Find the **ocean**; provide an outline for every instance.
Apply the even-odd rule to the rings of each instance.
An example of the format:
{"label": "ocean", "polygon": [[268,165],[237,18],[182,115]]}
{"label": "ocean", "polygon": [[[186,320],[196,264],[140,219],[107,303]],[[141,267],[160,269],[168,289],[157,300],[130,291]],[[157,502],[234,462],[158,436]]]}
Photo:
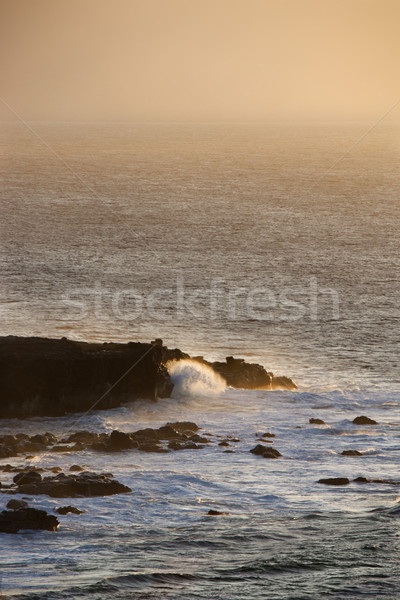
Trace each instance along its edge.
{"label": "ocean", "polygon": [[[1,560],[0,594],[2,598],[111,600],[116,599],[232,600],[236,599],[301,600],[372,598],[400,598],[399,462],[399,242],[400,208],[399,125],[383,121],[368,132],[371,123],[212,124],[40,123],[0,125],[1,335],[30,335],[100,341],[149,341],[161,337],[167,346],[215,361],[231,355],[260,363],[276,374],[292,377],[299,387],[295,392],[221,388],[205,372],[190,371],[177,383],[174,396],[154,403],[140,401],[112,410],[64,417],[1,421],[1,433],[64,433],[81,429],[103,432],[118,428],[126,432],[179,420],[194,421],[216,441],[202,450],[149,454],[133,450],[109,455],[87,450],[73,454],[45,453],[30,458],[0,459],[2,464],[68,468],[76,462],[95,472],[110,471],[133,492],[104,498],[75,498],[70,502],[86,512],[63,517],[58,532],[24,532],[17,535],[0,534]],[[283,455],[274,461],[249,453],[262,432],[274,432],[272,444]],[[61,501],[38,495],[31,505],[52,511]],[[327,486],[316,483],[323,477],[349,477],[347,486]],[[363,414],[377,421],[377,426],[355,425],[353,419]],[[232,435],[228,453],[217,442]],[[343,450],[358,450],[362,456],[342,456]],[[357,484],[357,476],[381,481]],[[320,418],[325,424],[310,424],[309,418]],[[209,509],[228,514],[209,517]],[[0,508],[10,499],[2,494]]]}

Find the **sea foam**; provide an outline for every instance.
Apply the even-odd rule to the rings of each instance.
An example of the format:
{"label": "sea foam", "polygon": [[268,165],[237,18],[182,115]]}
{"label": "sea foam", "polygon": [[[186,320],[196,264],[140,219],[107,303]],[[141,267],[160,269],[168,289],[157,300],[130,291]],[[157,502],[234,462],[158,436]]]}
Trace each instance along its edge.
{"label": "sea foam", "polygon": [[167,366],[174,386],[172,397],[193,396],[216,396],[224,392],[226,388],[226,381],[210,367],[193,360],[187,359],[169,362]]}

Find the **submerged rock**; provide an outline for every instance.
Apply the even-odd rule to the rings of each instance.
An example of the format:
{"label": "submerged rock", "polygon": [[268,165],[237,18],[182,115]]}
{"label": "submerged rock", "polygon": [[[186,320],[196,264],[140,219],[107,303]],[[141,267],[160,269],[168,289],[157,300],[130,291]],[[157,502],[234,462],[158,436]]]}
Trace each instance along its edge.
{"label": "submerged rock", "polygon": [[319,424],[321,425],[326,423],[321,419],[317,418],[316,418],[310,418],[309,421],[310,424]]}
{"label": "submerged rock", "polygon": [[21,530],[39,530],[56,531],[59,524],[58,519],[53,515],[48,515],[45,511],[27,507],[14,510],[3,510],[0,514],[0,532],[11,533],[16,533]]}
{"label": "submerged rock", "polygon": [[353,457],[360,456],[364,455],[359,451],[355,450],[345,450],[341,452],[341,455],[346,456],[351,456]]}

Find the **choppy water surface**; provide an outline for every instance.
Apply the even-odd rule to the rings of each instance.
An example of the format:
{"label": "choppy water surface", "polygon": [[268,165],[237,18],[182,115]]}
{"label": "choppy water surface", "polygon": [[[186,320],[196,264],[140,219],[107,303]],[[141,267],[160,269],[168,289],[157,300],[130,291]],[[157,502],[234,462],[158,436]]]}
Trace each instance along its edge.
{"label": "choppy water surface", "polygon": [[[205,449],[157,454],[132,451],[109,455],[90,452],[1,461],[67,468],[76,462],[94,471],[110,471],[133,492],[106,498],[60,500],[37,498],[32,505],[49,509],[71,502],[86,513],[61,517],[60,531],[0,535],[2,595],[23,598],[240,599],[399,598],[399,487],[398,296],[399,179],[397,129],[379,126],[320,182],[319,178],[366,129],[366,124],[302,126],[37,125],[38,131],[84,180],[85,186],[21,126],[2,126],[1,218],[2,253],[1,334],[69,336],[76,339],[119,340],[163,338],[168,345],[215,359],[234,354],[257,360],[275,372],[292,376],[301,388],[295,392],[226,390],[183,369],[176,375],[176,397],[153,404],[142,403],[89,415],[77,423],[76,417],[2,422],[2,432],[62,432],[79,429],[130,431],[175,420],[193,420],[216,441]],[[256,432],[274,432],[273,444],[283,455],[276,461],[251,455]],[[318,478],[339,476],[390,479],[394,484],[356,484],[337,488],[316,484]],[[352,425],[353,418],[364,413],[379,423],[370,427]],[[226,435],[238,436],[227,452],[216,443]],[[341,456],[344,449],[362,450],[363,457]],[[206,516],[210,508],[230,514],[217,517]],[[327,425],[309,425],[311,416],[323,419]]]}
{"label": "choppy water surface", "polygon": [[[332,598],[350,597],[397,598],[400,584],[398,565],[400,511],[397,507],[398,485],[353,483],[339,488],[316,484],[318,478],[338,476],[399,479],[398,465],[400,420],[393,417],[399,406],[389,397],[335,391],[325,394],[253,391],[245,392],[229,389],[209,402],[202,396],[185,399],[163,400],[156,404],[143,403],[87,417],[84,426],[97,431],[119,428],[128,432],[141,426],[160,425],[169,420],[192,419],[213,435],[216,443],[204,449],[158,454],[130,451],[106,456],[87,451],[71,455],[46,455],[29,462],[46,467],[62,465],[64,469],[77,462],[91,471],[110,470],[134,491],[128,494],[103,498],[71,499],[72,504],[86,511],[83,515],[61,517],[59,533],[24,533],[14,536],[2,534],[4,592],[26,598],[245,598],[318,598],[322,594]],[[51,428],[59,433],[76,425],[73,417],[56,420],[33,419],[26,423],[6,422],[4,429],[33,432]],[[269,460],[254,456],[249,451],[255,444],[255,433],[274,432],[273,444],[283,455],[281,459]],[[354,426],[353,417],[366,412],[380,423],[376,427]],[[50,510],[69,501],[37,498],[33,504]],[[237,436],[238,442],[232,442],[227,454],[217,443],[225,435]],[[345,448],[363,451],[366,455],[353,458],[339,455]],[[206,514],[210,508],[230,514],[211,518]],[[309,417],[323,418],[327,425],[309,425]]]}

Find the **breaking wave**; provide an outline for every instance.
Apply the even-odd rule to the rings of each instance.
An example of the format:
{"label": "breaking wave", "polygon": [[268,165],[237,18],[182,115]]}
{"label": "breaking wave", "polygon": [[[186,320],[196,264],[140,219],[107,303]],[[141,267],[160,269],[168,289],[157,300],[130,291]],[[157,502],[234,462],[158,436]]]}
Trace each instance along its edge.
{"label": "breaking wave", "polygon": [[226,381],[210,367],[193,360],[187,359],[177,361],[171,361],[167,366],[174,386],[173,397],[192,396],[216,396],[224,392],[226,388]]}

